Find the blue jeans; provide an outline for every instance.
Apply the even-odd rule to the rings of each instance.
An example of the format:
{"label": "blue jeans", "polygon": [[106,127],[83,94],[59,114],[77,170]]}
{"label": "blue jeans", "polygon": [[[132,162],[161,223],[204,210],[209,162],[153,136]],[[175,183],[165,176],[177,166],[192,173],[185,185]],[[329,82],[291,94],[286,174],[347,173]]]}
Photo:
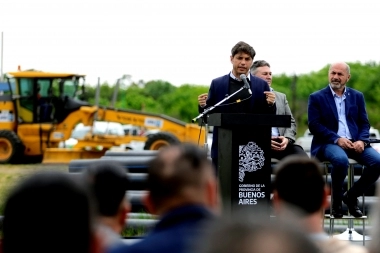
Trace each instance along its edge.
{"label": "blue jeans", "polygon": [[361,177],[352,187],[349,191],[349,195],[353,197],[357,197],[361,195],[379,178],[380,172],[380,154],[370,146],[365,148],[362,153],[357,153],[354,151],[341,149],[341,147],[335,144],[327,144],[320,149],[316,157],[321,161],[329,161],[332,165],[331,177],[332,181],[332,192],[335,203],[341,203],[342,197],[342,191],[344,180],[347,174],[349,164],[348,159],[349,158],[353,159],[365,166]]}

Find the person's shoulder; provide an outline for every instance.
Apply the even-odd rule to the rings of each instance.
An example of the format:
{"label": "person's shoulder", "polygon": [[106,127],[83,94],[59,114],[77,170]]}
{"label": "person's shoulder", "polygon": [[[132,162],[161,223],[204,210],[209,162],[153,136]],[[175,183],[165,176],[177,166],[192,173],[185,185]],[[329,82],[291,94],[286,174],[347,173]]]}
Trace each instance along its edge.
{"label": "person's shoulder", "polygon": [[108,253],[135,253],[146,252],[144,253],[153,252],[160,252],[159,248],[157,247],[158,243],[151,240],[150,239],[149,237],[145,237],[138,241],[131,244],[127,244],[112,248]]}
{"label": "person's shoulder", "polygon": [[349,87],[346,87],[347,94],[348,92],[349,94],[352,93],[356,95],[362,95],[364,94],[360,91]]}
{"label": "person's shoulder", "polygon": [[221,76],[213,79],[212,82],[219,82],[223,80],[224,79],[229,77],[229,74],[227,74],[222,76]]}
{"label": "person's shoulder", "polygon": [[313,92],[313,93],[310,94],[310,96],[316,96],[329,91],[330,89],[328,84],[327,86],[323,88]]}
{"label": "person's shoulder", "polygon": [[129,251],[130,245],[126,244],[121,244],[123,245],[116,245],[112,247],[110,247],[105,251],[108,253],[118,253],[131,252]]}
{"label": "person's shoulder", "polygon": [[251,80],[251,83],[255,83],[253,82],[258,83],[267,84],[267,82],[261,78],[255,76],[251,74],[250,76]]}
{"label": "person's shoulder", "polygon": [[270,88],[267,82],[264,80],[258,77],[254,76],[251,73],[250,78],[251,88],[256,90],[257,91],[263,90],[264,91],[270,91]]}
{"label": "person's shoulder", "polygon": [[[113,253],[151,253],[182,252],[184,249],[184,235],[179,234],[173,232],[169,230],[164,230],[156,234],[147,236],[140,241],[122,248],[124,250],[110,252]],[[173,238],[176,237],[175,241],[171,240],[167,240],[167,238]]]}

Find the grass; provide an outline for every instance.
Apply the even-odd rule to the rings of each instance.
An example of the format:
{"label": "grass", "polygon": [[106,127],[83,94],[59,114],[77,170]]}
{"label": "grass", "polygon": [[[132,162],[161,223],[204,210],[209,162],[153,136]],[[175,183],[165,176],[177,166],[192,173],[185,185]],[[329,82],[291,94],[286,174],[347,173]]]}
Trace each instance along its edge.
{"label": "grass", "polygon": [[124,237],[137,237],[146,235],[146,234],[149,230],[147,228],[143,227],[139,227],[135,228],[127,227],[121,232],[121,236]]}
{"label": "grass", "polygon": [[68,165],[50,165],[38,164],[18,165],[14,165],[2,164],[0,167],[0,215],[3,215],[4,208],[4,204],[10,191],[19,181],[28,176],[36,172],[44,170],[68,171]]}
{"label": "grass", "polygon": [[[18,165],[14,165],[2,164],[0,167],[0,216],[2,216],[4,212],[4,208],[5,202],[9,193],[15,185],[23,179],[34,173],[46,170],[50,170],[68,172],[68,165],[52,165],[38,164]],[[147,229],[143,227],[131,228],[127,228],[122,231],[121,236],[125,237],[141,236],[147,233]],[[137,219],[151,219],[152,217],[148,214],[141,210],[141,215],[138,216]],[[0,238],[1,236],[1,230],[0,232]]]}

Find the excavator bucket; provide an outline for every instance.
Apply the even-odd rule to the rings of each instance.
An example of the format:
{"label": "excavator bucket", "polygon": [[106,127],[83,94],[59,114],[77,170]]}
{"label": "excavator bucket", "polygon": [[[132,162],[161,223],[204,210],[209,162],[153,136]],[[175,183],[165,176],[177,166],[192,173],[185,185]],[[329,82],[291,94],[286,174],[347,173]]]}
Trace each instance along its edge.
{"label": "excavator bucket", "polygon": [[44,152],[42,164],[66,164],[70,163],[71,160],[78,159],[97,159],[101,157],[105,154],[106,150],[107,149],[97,150],[87,150],[79,148],[47,148],[45,152]]}

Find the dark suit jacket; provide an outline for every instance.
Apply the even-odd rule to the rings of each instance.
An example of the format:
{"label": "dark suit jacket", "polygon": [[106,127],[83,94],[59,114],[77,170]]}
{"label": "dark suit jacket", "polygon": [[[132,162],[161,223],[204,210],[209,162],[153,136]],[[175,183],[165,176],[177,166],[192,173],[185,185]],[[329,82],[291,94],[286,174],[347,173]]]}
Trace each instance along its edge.
{"label": "dark suit jacket", "polygon": [[[341,138],[337,134],[339,125],[338,118],[338,114],[333,96],[329,85],[327,87],[314,93],[309,96],[308,107],[308,123],[310,132],[313,134],[313,138],[311,146],[311,155],[316,156],[322,145],[329,144],[333,144],[336,139]],[[356,141],[361,140],[365,142],[369,142],[369,132],[370,126],[366,110],[364,97],[362,93],[346,86],[346,92],[345,109],[347,124],[353,140]]]}
{"label": "dark suit jacket", "polygon": [[142,240],[129,246],[125,245],[116,248],[109,251],[111,253],[172,253],[170,252],[178,253],[193,252],[189,249],[201,235],[204,230],[206,224],[214,219],[214,216],[206,208],[199,205],[189,205],[174,209],[165,214],[156,225],[151,232],[146,235]]}
{"label": "dark suit jacket", "polygon": [[[244,111],[240,113],[265,114],[276,114],[276,105],[270,106],[268,105],[264,91],[270,91],[269,87],[266,81],[254,76],[250,75],[250,84],[252,95]],[[203,112],[203,109],[216,104],[225,98],[228,93],[229,95],[229,80],[230,74],[228,74],[215,79],[213,79],[209,89],[208,98],[206,102],[206,107],[200,109],[200,113]],[[218,139],[218,129],[219,128],[215,127],[213,133],[213,140],[211,150],[211,157],[216,159],[217,155]],[[221,106],[214,109],[209,113],[231,113],[228,106]]]}

